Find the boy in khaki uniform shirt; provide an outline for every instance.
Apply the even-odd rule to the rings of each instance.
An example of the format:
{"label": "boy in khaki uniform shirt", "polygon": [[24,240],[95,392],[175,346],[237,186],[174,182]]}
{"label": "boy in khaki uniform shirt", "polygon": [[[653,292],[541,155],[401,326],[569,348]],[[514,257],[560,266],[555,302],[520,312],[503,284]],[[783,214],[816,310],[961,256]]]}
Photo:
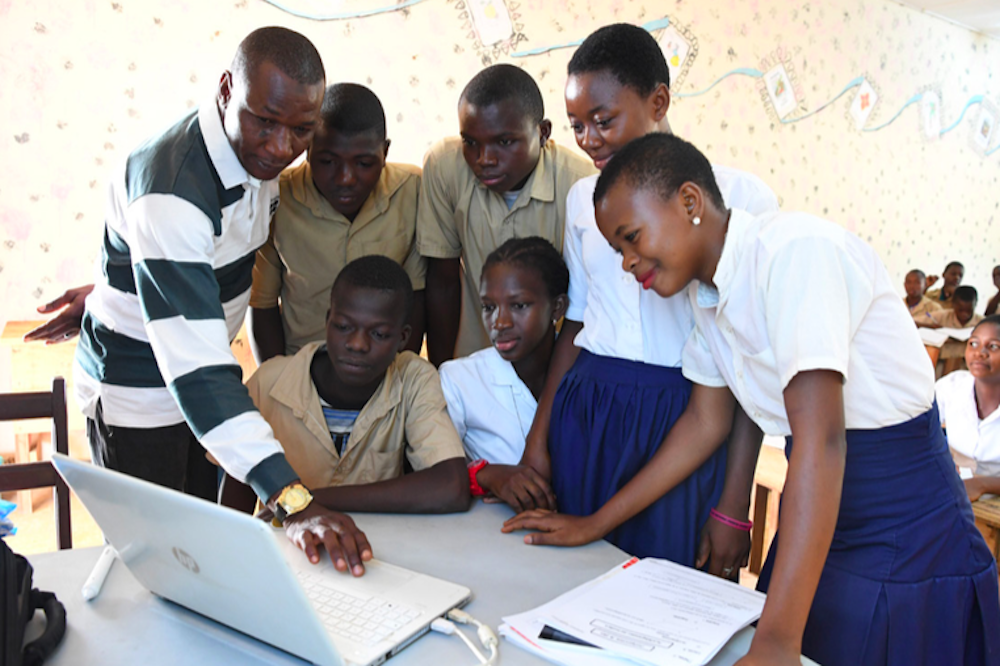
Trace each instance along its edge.
{"label": "boy in khaki uniform shirt", "polygon": [[[467,510],[469,502],[469,483],[462,444],[448,414],[437,372],[427,361],[404,349],[410,331],[406,318],[413,303],[410,279],[398,264],[383,256],[366,256],[348,264],[338,275],[330,295],[325,341],[306,344],[295,356],[276,357],[263,364],[247,383],[250,395],[274,431],[290,463],[322,504],[352,511],[447,512]],[[415,471],[403,475],[404,458]]]}
{"label": "boy in khaki uniform shirt", "polygon": [[329,290],[341,269],[352,259],[371,254],[386,255],[404,267],[418,296],[411,324],[410,348],[418,351],[423,334],[423,294],[426,266],[416,247],[415,236],[421,172],[417,166],[385,163],[390,142],[386,138],[384,110],[371,90],[357,84],[337,84],[327,88],[322,111],[322,123],[315,134],[306,162],[283,173],[280,182],[281,202],[274,217],[268,242],[257,252],[250,303],[253,315],[252,331],[259,363],[278,354],[294,354],[307,343],[324,339]]}
{"label": "boy in khaki uniform shirt", "polygon": [[903,299],[914,321],[930,322],[930,314],[941,309],[941,306],[923,293],[926,282],[926,275],[920,269],[913,269],[907,273],[904,282],[904,288],[906,295]]}
{"label": "boy in khaki uniform shirt", "polygon": [[479,289],[480,275],[486,256],[510,238],[540,236],[550,241],[558,250],[562,249],[567,194],[576,181],[595,172],[591,163],[550,140],[551,121],[545,120],[541,93],[529,74],[512,65],[497,65],[481,71],[464,89],[459,103],[460,137],[447,138],[432,146],[425,159],[416,239],[420,253],[428,259],[427,298],[429,357],[437,365],[449,358],[466,356],[491,344],[482,322]]}

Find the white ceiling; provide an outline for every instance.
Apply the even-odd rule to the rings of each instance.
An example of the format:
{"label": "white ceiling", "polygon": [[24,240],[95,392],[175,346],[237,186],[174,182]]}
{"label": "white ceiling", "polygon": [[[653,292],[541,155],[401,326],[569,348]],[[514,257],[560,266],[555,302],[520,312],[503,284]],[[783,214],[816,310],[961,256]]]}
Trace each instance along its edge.
{"label": "white ceiling", "polygon": [[998,39],[1000,39],[1000,0],[896,0],[902,4],[921,10]]}

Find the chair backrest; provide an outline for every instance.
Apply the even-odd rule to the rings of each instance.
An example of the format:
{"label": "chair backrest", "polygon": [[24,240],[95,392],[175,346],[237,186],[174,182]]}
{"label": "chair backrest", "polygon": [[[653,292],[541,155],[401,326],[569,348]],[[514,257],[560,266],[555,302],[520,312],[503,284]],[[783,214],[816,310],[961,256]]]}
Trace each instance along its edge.
{"label": "chair backrest", "polygon": [[[0,421],[6,421],[39,418],[53,418],[52,442],[55,451],[68,456],[68,434],[65,380],[61,377],[55,377],[50,391],[0,394]],[[68,549],[72,547],[70,508],[70,492],[68,487],[49,461],[0,465],[0,491],[10,491],[49,487],[54,487],[56,529],[57,541],[60,549]]]}

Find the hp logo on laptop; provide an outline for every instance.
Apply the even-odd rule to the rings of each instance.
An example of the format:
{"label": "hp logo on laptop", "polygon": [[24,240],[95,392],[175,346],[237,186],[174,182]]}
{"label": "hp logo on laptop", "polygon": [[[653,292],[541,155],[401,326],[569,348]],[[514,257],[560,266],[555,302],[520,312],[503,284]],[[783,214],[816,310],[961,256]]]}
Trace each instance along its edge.
{"label": "hp logo on laptop", "polygon": [[186,569],[196,574],[200,573],[200,569],[195,559],[185,551],[176,547],[172,547],[172,553],[175,559]]}

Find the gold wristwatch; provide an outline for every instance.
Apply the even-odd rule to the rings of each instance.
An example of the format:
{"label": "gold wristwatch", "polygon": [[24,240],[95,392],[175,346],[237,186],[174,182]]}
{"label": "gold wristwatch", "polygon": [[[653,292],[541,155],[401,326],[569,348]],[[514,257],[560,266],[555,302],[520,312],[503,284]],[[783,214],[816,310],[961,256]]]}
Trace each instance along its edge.
{"label": "gold wristwatch", "polygon": [[307,508],[312,501],[313,497],[307,488],[300,483],[296,482],[285,487],[278,496],[275,502],[274,514],[278,521],[282,523],[290,516],[300,512]]}

